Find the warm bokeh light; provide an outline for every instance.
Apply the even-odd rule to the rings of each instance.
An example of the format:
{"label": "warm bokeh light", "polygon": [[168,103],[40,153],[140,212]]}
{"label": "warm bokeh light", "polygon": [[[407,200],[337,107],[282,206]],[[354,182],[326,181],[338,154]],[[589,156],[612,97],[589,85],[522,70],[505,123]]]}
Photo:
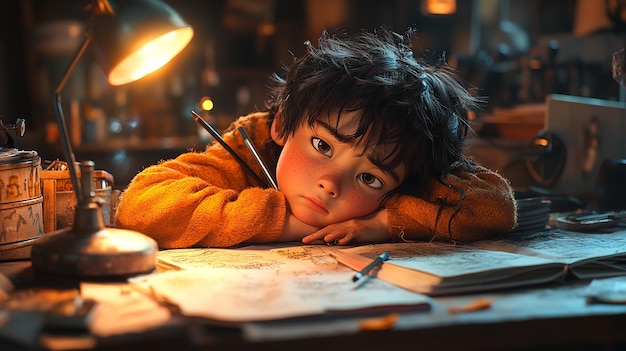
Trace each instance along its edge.
{"label": "warm bokeh light", "polygon": [[201,106],[202,110],[206,111],[210,111],[214,108],[214,104],[212,100],[208,97],[203,97],[201,101]]}
{"label": "warm bokeh light", "polygon": [[529,62],[529,67],[534,70],[538,70],[541,69],[542,65],[542,62],[538,59],[531,59]]}
{"label": "warm bokeh light", "polygon": [[539,138],[535,139],[534,143],[539,146],[546,147],[550,144],[548,139],[543,138]]}
{"label": "warm bokeh light", "polygon": [[193,29],[189,27],[174,30],[163,35],[151,41],[139,50],[120,62],[117,66],[112,69],[108,78],[109,83],[114,86],[126,84],[137,80],[158,69],[167,63],[183,49],[191,40],[193,36]]}
{"label": "warm bokeh light", "polygon": [[456,0],[428,0],[425,4],[427,13],[433,15],[445,15],[452,14],[456,12]]}

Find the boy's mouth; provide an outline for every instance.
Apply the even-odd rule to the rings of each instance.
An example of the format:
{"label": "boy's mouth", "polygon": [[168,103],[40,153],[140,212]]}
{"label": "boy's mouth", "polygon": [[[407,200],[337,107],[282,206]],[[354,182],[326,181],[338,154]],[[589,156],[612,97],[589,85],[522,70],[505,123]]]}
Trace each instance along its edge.
{"label": "boy's mouth", "polygon": [[309,197],[303,196],[303,198],[305,201],[306,205],[307,205],[311,208],[319,212],[324,214],[328,214],[329,212],[326,207],[326,206],[322,201],[317,198],[313,197]]}

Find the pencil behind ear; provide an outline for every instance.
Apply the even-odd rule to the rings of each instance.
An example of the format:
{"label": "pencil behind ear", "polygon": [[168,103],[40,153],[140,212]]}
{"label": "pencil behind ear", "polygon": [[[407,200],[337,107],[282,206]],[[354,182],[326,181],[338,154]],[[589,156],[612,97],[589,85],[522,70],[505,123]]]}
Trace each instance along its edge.
{"label": "pencil behind ear", "polygon": [[285,142],[285,137],[282,132],[283,127],[282,122],[282,117],[280,111],[276,113],[272,122],[270,131],[272,140],[277,144],[281,146],[284,146]]}

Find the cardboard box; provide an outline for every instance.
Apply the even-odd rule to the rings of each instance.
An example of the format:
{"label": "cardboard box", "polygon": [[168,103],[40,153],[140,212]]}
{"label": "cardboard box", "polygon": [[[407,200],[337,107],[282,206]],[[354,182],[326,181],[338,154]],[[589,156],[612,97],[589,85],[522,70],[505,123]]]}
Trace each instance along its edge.
{"label": "cardboard box", "polygon": [[[41,172],[40,180],[42,185],[44,218],[43,219],[44,233],[48,233],[57,230],[65,228],[73,225],[76,198],[73,191],[73,187],[68,170],[61,171],[57,170],[45,170]],[[102,170],[97,170],[93,172],[94,184],[94,188],[96,195],[101,197],[105,200],[102,209],[105,225],[110,225],[113,219],[111,213],[112,205],[111,195],[114,184],[114,177],[109,173]]]}

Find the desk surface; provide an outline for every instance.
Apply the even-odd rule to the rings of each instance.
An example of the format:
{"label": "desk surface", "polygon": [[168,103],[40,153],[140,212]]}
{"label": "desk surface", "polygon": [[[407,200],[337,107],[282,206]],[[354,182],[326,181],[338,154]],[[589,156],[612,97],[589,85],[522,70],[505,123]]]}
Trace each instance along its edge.
{"label": "desk surface", "polygon": [[[217,324],[206,321],[175,316],[166,324],[138,333],[92,338],[81,344],[86,348],[113,348],[117,350],[142,346],[152,349],[182,349],[325,350],[344,350],[348,345],[351,349],[366,350],[418,349],[422,350],[437,349],[489,350],[510,349],[622,349],[626,348],[626,305],[608,304],[588,304],[585,295],[589,282],[580,281],[571,283],[485,293],[434,298],[432,311],[401,314],[393,328],[380,331],[359,331],[359,323],[364,317],[324,318],[320,317],[258,323],[244,323],[238,326]],[[41,284],[34,278],[28,261],[0,263],[0,272],[12,280],[18,289],[30,289]],[[492,300],[491,308],[469,313],[449,313],[450,307],[464,305],[479,298]],[[14,346],[16,341],[11,338],[11,316],[0,315],[0,345]],[[19,350],[27,343],[34,347],[39,347],[36,323],[42,323],[42,319],[29,314],[24,319],[34,331],[29,336],[35,340],[19,340]],[[1,350],[11,350],[11,347],[1,346]]]}

